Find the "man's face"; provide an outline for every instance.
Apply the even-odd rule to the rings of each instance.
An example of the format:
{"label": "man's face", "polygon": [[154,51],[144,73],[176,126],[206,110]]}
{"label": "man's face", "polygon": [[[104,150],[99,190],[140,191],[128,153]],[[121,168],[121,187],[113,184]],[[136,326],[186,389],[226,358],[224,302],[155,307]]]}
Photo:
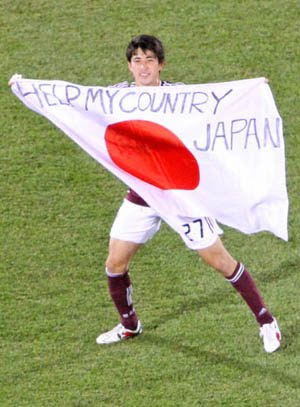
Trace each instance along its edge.
{"label": "man's face", "polygon": [[132,74],[135,80],[136,86],[160,86],[160,72],[163,68],[164,64],[159,62],[156,56],[152,51],[148,50],[144,51],[140,48],[138,48],[135,53],[132,57],[130,62],[128,62],[128,67]]}

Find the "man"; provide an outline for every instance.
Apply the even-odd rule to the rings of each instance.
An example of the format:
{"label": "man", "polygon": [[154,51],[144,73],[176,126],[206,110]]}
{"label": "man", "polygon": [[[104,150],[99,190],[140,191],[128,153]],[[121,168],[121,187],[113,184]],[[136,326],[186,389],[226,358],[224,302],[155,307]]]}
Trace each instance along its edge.
{"label": "man", "polygon": [[[142,333],[142,327],[133,306],[132,295],[132,287],[128,271],[131,260],[140,247],[152,238],[159,229],[161,220],[156,212],[138,195],[130,189],[111,228],[108,257],[106,261],[106,271],[110,295],[119,313],[121,322],[111,330],[100,335],[95,341],[99,344],[110,344],[134,337]],[[253,313],[260,327],[260,335],[263,339],[265,351],[269,353],[276,351],[280,346],[281,335],[276,320],[266,307],[259,291],[252,277],[242,264],[236,261],[224,247],[219,237],[221,231],[214,219],[205,217],[196,220],[201,223],[201,233],[196,241],[191,242],[186,241],[187,246],[196,251],[203,260],[222,274],[227,281],[238,291]],[[134,83],[124,82],[113,86],[121,87],[140,86],[169,86],[173,83],[160,80],[160,74],[164,66],[165,59],[163,46],[159,39],[148,35],[140,35],[132,40],[129,44],[126,53],[129,71],[133,74]]]}

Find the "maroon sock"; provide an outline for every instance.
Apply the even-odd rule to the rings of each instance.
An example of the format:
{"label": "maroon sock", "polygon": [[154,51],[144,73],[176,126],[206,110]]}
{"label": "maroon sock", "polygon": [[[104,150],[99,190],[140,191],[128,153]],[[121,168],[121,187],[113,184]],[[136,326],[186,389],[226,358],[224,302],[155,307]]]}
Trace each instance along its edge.
{"label": "maroon sock", "polygon": [[245,268],[243,264],[238,263],[232,275],[226,279],[232,284],[232,285],[239,293],[245,301],[255,316],[257,322],[261,325],[272,322],[273,318],[272,314],[268,311],[265,305],[261,295],[251,275]]}
{"label": "maroon sock", "polygon": [[130,279],[128,272],[120,275],[116,275],[110,274],[107,270],[108,282],[108,286],[111,297],[116,307],[121,318],[121,323],[128,329],[135,330],[137,326],[138,321],[137,316],[133,307],[132,296],[132,287]]}

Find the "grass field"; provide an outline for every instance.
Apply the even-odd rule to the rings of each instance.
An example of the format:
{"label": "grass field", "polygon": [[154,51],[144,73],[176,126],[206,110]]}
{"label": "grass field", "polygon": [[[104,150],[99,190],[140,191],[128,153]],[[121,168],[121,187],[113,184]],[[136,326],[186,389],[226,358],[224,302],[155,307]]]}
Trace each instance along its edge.
{"label": "grass field", "polygon": [[[274,406],[295,407],[300,405],[299,347],[300,315],[299,285],[300,235],[300,117],[299,113],[300,73],[300,4],[298,0],[202,0],[163,1],[99,0],[34,0],[25,2],[18,0],[0,0],[0,68],[1,150],[0,194],[1,252],[0,272],[1,320],[0,405],[4,407],[67,406],[143,406],[160,407],[193,406]],[[118,321],[108,296],[103,268],[107,250],[109,228],[126,190],[123,185],[44,119],[25,108],[11,93],[6,82],[16,71],[31,79],[60,79],[87,85],[105,85],[128,79],[124,50],[131,37],[140,33],[149,33],[159,36],[166,45],[168,62],[163,78],[193,83],[215,82],[263,76],[268,77],[283,121],[286,145],[287,177],[290,205],[289,228],[290,239],[287,244],[268,233],[247,236],[225,227],[224,243],[236,257],[246,264],[258,283],[268,304],[279,320],[283,335],[282,349],[272,356],[264,353],[255,320],[230,286],[186,249],[178,236],[165,225],[157,236],[136,257],[131,269],[135,290],[136,307],[144,326],[144,333],[140,338],[110,347],[100,347],[95,344],[95,336]]]}

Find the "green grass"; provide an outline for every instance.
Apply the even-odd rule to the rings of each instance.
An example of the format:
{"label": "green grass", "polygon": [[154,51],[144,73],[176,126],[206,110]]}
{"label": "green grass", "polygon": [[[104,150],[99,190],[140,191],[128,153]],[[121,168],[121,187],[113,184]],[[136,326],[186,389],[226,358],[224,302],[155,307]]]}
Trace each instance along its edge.
{"label": "green grass", "polygon": [[[273,406],[299,406],[299,350],[300,342],[299,259],[300,220],[299,189],[300,182],[299,111],[300,82],[299,19],[299,0],[158,1],[104,0],[74,1],[41,0],[29,1],[7,0],[0,2],[0,45],[1,169],[0,173],[1,271],[1,319],[0,404],[5,407],[66,406]],[[95,344],[95,337],[118,320],[108,296],[103,268],[107,250],[109,229],[126,188],[44,119],[25,108],[10,92],[6,82],[15,71],[36,79],[62,79],[76,83],[105,85],[129,78],[123,51],[131,37],[142,32],[159,36],[166,45],[168,60],[164,75],[166,79],[193,83],[214,82],[262,76],[268,77],[284,122],[287,164],[287,177],[290,202],[290,241],[286,243],[267,233],[247,236],[225,227],[224,243],[234,255],[249,267],[272,310],[279,319],[283,334],[283,348],[274,355],[266,355],[259,340],[256,323],[247,308],[228,285],[183,245],[179,238],[165,225],[157,236],[136,257],[131,268],[135,291],[136,307],[144,326],[144,334],[138,339],[114,346],[100,347]]]}

